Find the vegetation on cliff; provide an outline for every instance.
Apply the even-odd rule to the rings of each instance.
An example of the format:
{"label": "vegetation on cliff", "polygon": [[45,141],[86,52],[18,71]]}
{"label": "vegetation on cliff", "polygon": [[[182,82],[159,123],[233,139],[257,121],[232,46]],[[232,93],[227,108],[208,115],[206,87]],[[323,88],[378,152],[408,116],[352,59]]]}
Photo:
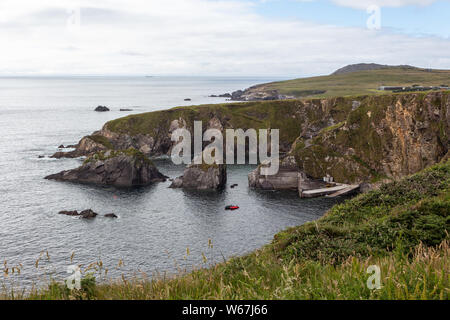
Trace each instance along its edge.
{"label": "vegetation on cliff", "polygon": [[[450,280],[448,276],[450,265],[449,229],[450,225],[450,159],[400,181],[383,185],[379,190],[364,194],[334,207],[321,219],[282,232],[276,235],[272,243],[255,252],[243,257],[235,258],[207,269],[202,269],[170,279],[133,279],[97,284],[92,276],[85,278],[82,290],[69,292],[62,284],[53,283],[46,289],[36,291],[26,298],[35,299],[252,299],[450,299]],[[367,270],[370,265],[378,265],[381,271],[381,288],[372,291],[366,285],[368,277]]]}
{"label": "vegetation on cliff", "polygon": [[418,171],[441,160],[448,151],[450,143],[448,137],[450,130],[449,116],[450,104],[448,93],[419,93],[404,95],[391,95],[358,97],[352,98],[359,103],[348,113],[345,121],[323,129],[315,136],[311,138],[305,137],[297,139],[292,151],[301,170],[316,178],[320,178],[328,174],[334,177],[336,181],[352,183],[366,181],[374,182],[383,179],[399,178]]}
{"label": "vegetation on cliff", "polygon": [[411,86],[417,84],[425,86],[438,86],[450,83],[450,70],[434,70],[406,67],[391,67],[375,70],[366,70],[347,73],[341,73],[323,76],[304,78],[271,83],[265,84],[258,86],[258,90],[262,90],[266,91],[277,90],[280,94],[301,97],[308,97],[325,98],[341,96],[385,94],[387,92],[378,90],[379,86]]}
{"label": "vegetation on cliff", "polygon": [[[208,124],[211,119],[215,118],[219,120],[224,128],[237,128],[246,129],[251,128],[256,129],[281,128],[280,133],[280,140],[283,144],[290,145],[300,135],[302,128],[302,124],[307,119],[298,116],[298,109],[303,107],[303,102],[296,100],[288,100],[286,101],[272,101],[241,103],[218,104],[186,107],[179,107],[167,110],[152,112],[129,116],[111,121],[106,124],[105,128],[115,133],[131,135],[132,136],[148,134],[156,138],[161,135],[167,135],[172,121],[178,119],[183,119],[186,123],[186,128],[193,132],[194,125],[194,121],[202,121],[204,130],[206,130]],[[312,101],[310,106],[305,108],[311,122],[321,120],[325,112],[321,107],[320,100]],[[345,112],[338,112],[336,109],[336,117],[343,119]]]}
{"label": "vegetation on cliff", "polygon": [[389,179],[397,179],[421,170],[430,165],[437,163],[448,152],[450,131],[449,115],[450,101],[448,92],[422,92],[418,93],[354,96],[324,99],[271,101],[180,107],[167,110],[133,115],[107,122],[102,130],[82,140],[79,145],[85,147],[75,151],[77,155],[81,154],[90,155],[103,148],[120,150],[134,148],[149,156],[168,154],[175,143],[170,139],[172,131],[183,126],[193,134],[195,121],[202,121],[204,131],[209,128],[226,129],[280,129],[280,153],[294,156],[299,169],[314,178],[320,179],[327,175],[332,175],[337,182],[349,183],[372,182]]}

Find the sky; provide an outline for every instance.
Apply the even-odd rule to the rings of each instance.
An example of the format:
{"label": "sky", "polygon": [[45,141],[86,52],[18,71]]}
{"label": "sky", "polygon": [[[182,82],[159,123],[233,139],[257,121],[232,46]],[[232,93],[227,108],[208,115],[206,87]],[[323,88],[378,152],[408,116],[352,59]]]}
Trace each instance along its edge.
{"label": "sky", "polygon": [[405,64],[429,68],[450,69],[450,0],[213,0],[0,0],[0,75],[200,75],[301,77],[328,74],[348,64],[366,62],[396,65]]}

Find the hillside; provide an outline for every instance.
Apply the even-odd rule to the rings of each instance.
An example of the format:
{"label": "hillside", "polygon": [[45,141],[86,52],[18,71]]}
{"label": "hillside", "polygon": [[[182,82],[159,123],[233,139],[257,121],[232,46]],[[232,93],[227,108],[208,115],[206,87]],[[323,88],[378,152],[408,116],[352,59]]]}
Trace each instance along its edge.
{"label": "hillside", "polygon": [[349,73],[361,71],[377,70],[382,69],[398,68],[411,69],[420,69],[418,68],[406,65],[396,66],[384,65],[372,63],[358,63],[360,64],[356,64],[348,65],[339,69],[332,73],[332,75],[336,75]]}
{"label": "hillside", "polygon": [[[25,298],[34,299],[258,299],[449,299],[449,289],[450,249],[449,245],[450,213],[450,160],[441,163],[400,181],[384,185],[379,190],[364,194],[334,207],[322,218],[317,221],[289,229],[276,235],[272,243],[244,257],[235,258],[207,269],[202,269],[170,279],[124,279],[97,285],[93,276],[88,276],[83,282],[83,290],[70,293],[62,284],[54,283],[42,290],[36,290]],[[377,265],[381,272],[381,288],[371,291],[366,285],[368,277],[367,270],[370,265]],[[2,298],[12,298],[8,292]],[[19,293],[16,298],[24,298]]]}
{"label": "hillside", "polygon": [[382,94],[387,92],[378,90],[379,86],[411,86],[416,84],[426,86],[431,86],[450,85],[450,70],[435,70],[415,68],[409,66],[389,67],[382,67],[376,70],[353,71],[359,68],[346,67],[331,75],[296,79],[259,85],[246,90],[243,96],[254,96],[261,95],[261,92],[266,92],[270,96],[274,96],[274,91],[283,96],[292,96],[301,98],[308,97],[322,98],[355,95],[365,95]]}

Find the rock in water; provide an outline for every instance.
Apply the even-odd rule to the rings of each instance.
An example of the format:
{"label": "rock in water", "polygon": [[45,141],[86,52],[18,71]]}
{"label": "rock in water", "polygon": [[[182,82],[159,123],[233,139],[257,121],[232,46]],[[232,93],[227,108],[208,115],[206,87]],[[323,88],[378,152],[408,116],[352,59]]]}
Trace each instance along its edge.
{"label": "rock in water", "polygon": [[71,216],[78,216],[81,215],[77,212],[79,211],[74,210],[76,211],[68,211],[64,210],[66,211],[60,211],[59,214]]}
{"label": "rock in water", "polygon": [[90,209],[86,209],[88,210],[81,211],[80,213],[77,211],[60,211],[59,214],[71,216],[76,216],[80,217],[84,219],[88,219],[95,218],[98,214],[92,210]]}
{"label": "rock in water", "polygon": [[160,173],[151,161],[142,153],[134,149],[127,149],[129,150],[100,152],[86,159],[84,163],[81,167],[71,170],[63,171],[59,173],[48,176],[44,179],[62,181],[66,181],[90,184],[103,185],[110,185],[118,187],[124,187],[143,186],[148,185],[154,182],[158,182],[165,181],[167,177]]}
{"label": "rock in water", "polygon": [[112,218],[118,218],[118,216],[116,214],[112,213],[108,214],[106,214],[105,217]]}
{"label": "rock in water", "polygon": [[204,164],[190,164],[185,170],[183,176],[179,177],[175,179],[170,187],[173,188],[184,188],[188,189],[209,190],[217,190],[221,189],[225,186],[227,179],[226,165],[222,164],[212,164],[210,165],[202,163]]}
{"label": "rock in water", "polygon": [[107,107],[105,106],[99,106],[94,110],[97,112],[106,112],[111,110]]}
{"label": "rock in water", "polygon": [[93,211],[94,210],[89,209],[87,210],[85,210],[80,213],[80,216],[85,219],[95,218],[98,214]]}

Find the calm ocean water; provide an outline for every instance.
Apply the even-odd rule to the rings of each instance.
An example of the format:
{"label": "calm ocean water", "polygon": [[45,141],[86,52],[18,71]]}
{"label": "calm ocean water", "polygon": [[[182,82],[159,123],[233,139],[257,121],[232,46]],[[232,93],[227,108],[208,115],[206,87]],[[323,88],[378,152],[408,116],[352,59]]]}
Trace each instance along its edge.
{"label": "calm ocean water", "polygon": [[[250,190],[247,184],[247,174],[254,168],[249,165],[229,168],[229,184],[238,183],[239,187],[218,193],[208,192],[193,192],[169,189],[169,182],[133,190],[122,190],[49,181],[43,179],[46,175],[75,167],[82,162],[78,159],[37,159],[41,155],[52,155],[59,145],[76,143],[81,137],[101,128],[106,121],[133,113],[145,112],[183,105],[224,102],[222,98],[207,98],[211,94],[218,94],[248,87],[255,84],[280,79],[200,77],[109,77],[60,77],[56,78],[0,78],[0,196],[0,261],[7,261],[8,266],[23,264],[21,276],[11,276],[0,280],[20,286],[42,283],[49,275],[59,280],[67,276],[66,269],[71,264],[87,265],[100,259],[109,270],[109,276],[113,278],[140,271],[150,275],[154,272],[167,273],[202,264],[202,252],[209,258],[208,263],[221,261],[231,256],[241,255],[269,243],[275,233],[287,227],[297,225],[319,218],[336,201],[328,199],[301,200],[294,192],[265,192]],[[101,214],[115,212],[120,218],[115,220],[99,217],[90,222],[56,214],[61,210],[82,210],[88,207]],[[156,163],[161,172],[171,177],[179,176],[184,168],[175,166],[168,160],[159,159]],[[50,261],[43,257],[37,270],[34,263],[42,251],[49,251]],[[97,105],[108,105],[113,111],[105,113],[92,112]],[[237,203],[242,209],[232,212],[225,211],[224,206]],[[134,112],[118,112],[119,108],[133,108]],[[208,248],[209,238],[214,243],[213,249]],[[117,268],[119,260],[124,261],[124,266]],[[190,248],[190,255],[186,257],[186,248]],[[185,102],[184,98],[192,98],[191,102]],[[74,251],[75,255],[72,263],[70,257]]]}

